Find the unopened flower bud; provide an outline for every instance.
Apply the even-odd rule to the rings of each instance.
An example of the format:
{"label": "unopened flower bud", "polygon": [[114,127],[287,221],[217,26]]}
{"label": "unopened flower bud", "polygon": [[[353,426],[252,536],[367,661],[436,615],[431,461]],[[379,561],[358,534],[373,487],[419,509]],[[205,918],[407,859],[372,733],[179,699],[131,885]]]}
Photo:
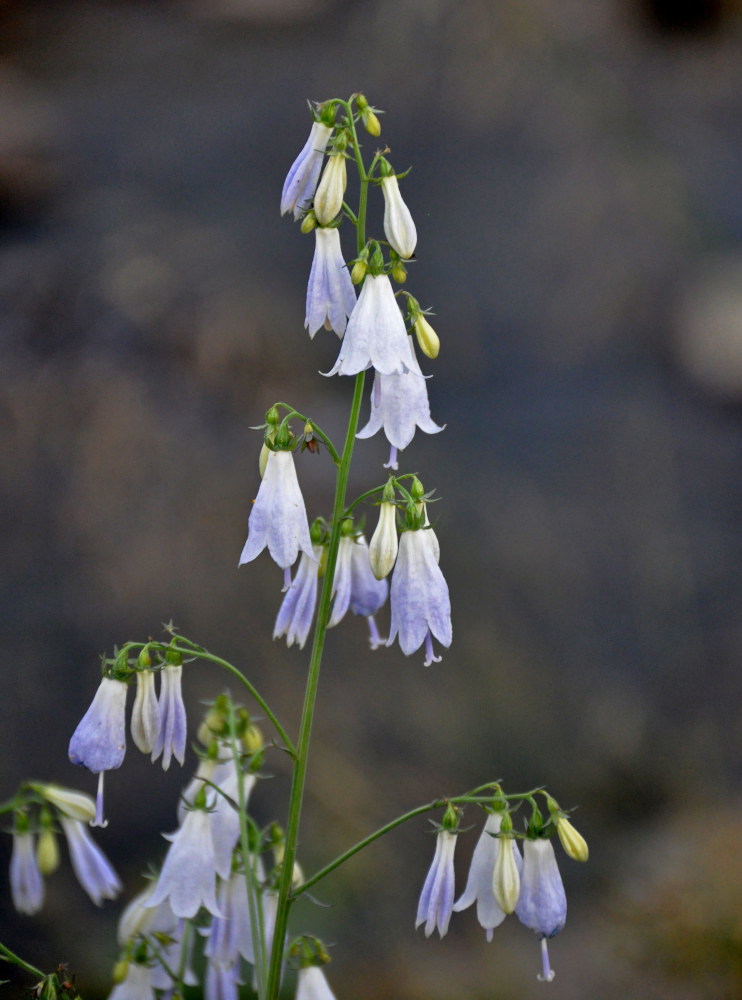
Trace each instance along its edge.
{"label": "unopened flower bud", "polygon": [[50,826],[46,826],[41,832],[38,839],[36,850],[36,858],[40,872],[44,876],[50,875],[58,868],[60,859],[60,854],[56,835]]}
{"label": "unopened flower bud", "polygon": [[112,980],[115,985],[123,982],[127,975],[129,967],[129,960],[122,960],[115,963],[112,972]]}
{"label": "unopened flower bud", "polygon": [[555,819],[558,837],[566,854],[575,861],[586,862],[589,856],[589,849],[586,841],[566,817],[562,815],[558,815]]}
{"label": "unopened flower bud", "polygon": [[300,230],[303,234],[307,234],[317,227],[317,219],[314,211],[310,210],[303,218],[300,226]]}
{"label": "unopened flower bud", "polygon": [[407,279],[407,269],[398,257],[391,270],[391,277],[399,284],[404,284]]}
{"label": "unopened flower bud", "polygon": [[369,110],[365,116],[365,117],[362,116],[363,123],[368,133],[375,137],[379,137],[381,130],[380,121],[375,113]]}
{"label": "unopened flower bud", "polygon": [[410,212],[399,191],[398,180],[395,174],[390,173],[381,178],[381,187],[385,202],[384,225],[384,232],[389,243],[401,258],[408,259],[414,254],[417,240],[416,228]]}
{"label": "unopened flower bud", "polygon": [[242,743],[245,750],[248,754],[253,754],[260,751],[264,745],[263,735],[260,729],[250,722],[242,738]]}
{"label": "unopened flower bud", "polygon": [[380,506],[379,522],[369,544],[369,562],[374,576],[379,580],[384,579],[391,571],[398,555],[398,540],[396,524],[396,508],[394,504],[383,500]]}
{"label": "unopened flower bud", "polygon": [[414,329],[418,344],[422,352],[429,358],[434,359],[438,356],[440,346],[440,342],[436,333],[423,314],[419,313],[414,324]]}
{"label": "unopened flower bud", "polygon": [[343,153],[335,153],[329,156],[321,179],[314,198],[314,213],[318,222],[322,225],[327,225],[332,222],[341,210],[347,182],[347,176],[345,158]]}
{"label": "unopened flower bud", "polygon": [[509,914],[514,912],[520,893],[520,875],[515,853],[517,849],[513,843],[512,832],[512,821],[507,813],[503,817],[499,839],[499,848],[494,866],[492,887],[495,899],[504,913]]}
{"label": "unopened flower bud", "polygon": [[359,258],[354,264],[351,273],[351,280],[354,285],[360,284],[363,280],[367,272],[368,268],[366,260]]}
{"label": "unopened flower bud", "polygon": [[33,787],[48,802],[69,818],[85,822],[90,822],[95,818],[96,808],[94,800],[88,795],[52,784]]}

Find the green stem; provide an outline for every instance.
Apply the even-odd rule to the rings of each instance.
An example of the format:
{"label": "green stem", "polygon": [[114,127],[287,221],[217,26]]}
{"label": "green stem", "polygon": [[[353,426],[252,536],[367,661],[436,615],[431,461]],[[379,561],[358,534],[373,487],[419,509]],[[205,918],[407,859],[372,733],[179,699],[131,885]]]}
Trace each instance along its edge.
{"label": "green stem", "polygon": [[[289,912],[291,904],[292,880],[308,761],[309,744],[323,650],[330,613],[330,607],[345,499],[365,380],[365,371],[356,375],[352,405],[341,460],[338,468],[330,538],[325,572],[319,604],[307,679],[290,796],[284,855],[280,875],[276,920],[268,979],[267,1000],[277,1000]],[[364,167],[352,114],[349,103],[341,102],[346,108],[360,183],[359,208],[357,216],[357,247],[359,254],[365,245],[365,223],[369,179]]]}
{"label": "green stem", "polygon": [[0,943],[0,957],[14,964],[33,975],[42,979],[46,978],[44,973],[32,965],[26,962],[9,949],[4,944]]}

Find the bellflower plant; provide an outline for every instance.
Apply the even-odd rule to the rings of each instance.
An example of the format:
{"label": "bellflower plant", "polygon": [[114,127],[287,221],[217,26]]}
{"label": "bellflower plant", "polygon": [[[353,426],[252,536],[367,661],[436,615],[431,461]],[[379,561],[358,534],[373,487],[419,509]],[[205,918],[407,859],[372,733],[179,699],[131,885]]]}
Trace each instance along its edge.
{"label": "bellflower plant", "polygon": [[[399,454],[411,447],[416,429],[435,435],[445,429],[431,419],[427,382],[420,369],[412,336],[427,359],[436,360],[442,343],[416,298],[405,288],[408,260],[418,252],[416,228],[400,190],[389,147],[366,155],[358,135],[362,127],[374,140],[381,132],[380,114],[361,93],[312,105],[312,132],[283,183],[281,214],[292,214],[304,236],[315,230],[314,256],[307,290],[305,324],[311,338],[323,324],[343,339],[331,374],[348,376],[338,388],[352,388],[347,424],[338,446],[313,417],[280,400],[269,407],[256,444],[248,534],[238,563],[249,564],[266,548],[284,574],[284,593],[272,631],[298,656],[309,646],[301,716],[288,725],[256,687],[260,656],[247,657],[245,670],[182,635],[170,621],[161,640],[128,641],[102,661],[100,686],[69,742],[69,759],[99,775],[98,798],[42,781],[27,781],[0,808],[13,819],[14,838],[9,881],[14,905],[29,915],[43,906],[45,881],[59,864],[58,833],[65,834],[75,875],[96,906],[117,896],[122,886],[111,864],[92,839],[86,825],[103,825],[102,775],[125,761],[127,687],[137,685],[129,729],[136,747],[167,770],[173,758],[191,770],[174,811],[178,826],[152,870],[158,872],[127,906],[118,924],[119,949],[111,1000],[142,1000],[183,995],[186,986],[198,986],[205,1000],[277,1000],[282,982],[295,973],[297,1000],[335,1000],[323,970],[330,958],[325,944],[309,934],[291,937],[294,903],[366,846],[413,819],[443,810],[432,864],[424,880],[415,920],[427,935],[445,935],[453,914],[474,904],[487,938],[511,911],[542,938],[543,979],[553,978],[545,942],[565,925],[566,899],[551,843],[555,834],[572,860],[587,861],[587,845],[553,797],[542,788],[510,793],[493,780],[458,795],[437,797],[391,819],[307,876],[298,857],[299,844],[309,839],[302,813],[321,668],[334,643],[330,627],[358,630],[350,614],[367,619],[372,648],[398,646],[407,657],[424,645],[426,666],[440,660],[433,646],[452,647],[451,605],[446,577],[448,527],[443,513],[430,525],[429,509],[435,498],[412,472],[399,471]],[[215,694],[188,741],[182,674],[204,667],[226,672],[231,690]],[[348,495],[353,451],[382,428],[392,450],[385,470],[355,497]],[[260,819],[252,804],[271,774],[270,754],[291,771],[285,825]],[[454,855],[465,808],[483,809],[489,818],[474,851],[465,889],[456,902]],[[332,485],[310,527],[296,467],[306,461],[325,463]],[[0,956],[38,978],[33,995],[40,1000],[77,1000],[74,984],[37,970],[0,942]],[[366,234],[369,196],[384,200],[383,237]],[[373,369],[370,419],[359,431],[360,414]],[[367,545],[364,521],[378,506],[380,521]],[[525,834],[515,831],[512,816],[530,805]],[[382,639],[375,618],[385,614],[389,596],[389,639]],[[236,699],[232,688],[249,700],[250,710]],[[255,719],[271,730],[265,739]]]}

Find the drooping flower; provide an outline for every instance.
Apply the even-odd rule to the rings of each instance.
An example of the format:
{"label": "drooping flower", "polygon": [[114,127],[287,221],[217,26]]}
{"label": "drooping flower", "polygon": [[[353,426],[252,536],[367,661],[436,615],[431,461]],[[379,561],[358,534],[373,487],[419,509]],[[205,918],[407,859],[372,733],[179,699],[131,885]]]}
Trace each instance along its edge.
{"label": "drooping flower", "polygon": [[335,996],[330,987],[321,968],[315,965],[311,965],[301,968],[298,973],[296,1000],[335,1000]]}
{"label": "drooping flower", "polygon": [[336,152],[329,155],[323,174],[316,191],[313,202],[314,213],[321,226],[327,226],[332,222],[341,210],[347,182],[347,175],[345,157],[342,152]]}
{"label": "drooping flower", "polygon": [[153,671],[146,669],[137,671],[137,689],[130,724],[130,728],[133,741],[140,751],[146,754],[151,753],[160,734],[161,722],[161,713],[155,689],[155,677]]}
{"label": "drooping flower", "polygon": [[384,579],[391,571],[398,555],[398,538],[396,522],[396,507],[392,501],[382,500],[379,510],[379,521],[371,540],[369,547],[369,563],[374,576],[378,579]]}
{"label": "drooping flower", "polygon": [[360,439],[369,438],[382,428],[387,439],[395,450],[394,462],[396,462],[396,450],[401,450],[408,446],[414,437],[416,427],[429,434],[437,433],[445,428],[432,421],[425,378],[420,370],[410,336],[408,338],[407,371],[385,375],[376,371],[371,396],[371,410],[368,422],[356,435]]}
{"label": "drooping flower", "polygon": [[427,938],[437,926],[441,938],[446,934],[452,911],[454,899],[454,867],[453,862],[456,843],[456,834],[444,828],[438,833],[434,858],[427,875],[419,901],[415,926],[419,927],[424,921],[425,925],[424,932]]}
{"label": "drooping flower", "polygon": [[293,581],[286,591],[277,616],[273,634],[274,639],[286,636],[287,646],[291,647],[295,641],[300,649],[304,647],[311,628],[316,604],[318,584],[318,570],[323,548],[319,545],[313,545],[313,559],[303,552]]}
{"label": "drooping flower", "polygon": [[122,887],[117,875],[106,857],[89,835],[84,822],[61,815],[60,820],[68,845],[72,866],[76,876],[82,887],[94,903],[101,906],[103,899],[115,899]]}
{"label": "drooping flower", "polygon": [[281,201],[281,216],[293,210],[294,219],[298,219],[310,205],[314,196],[325,150],[333,128],[320,122],[313,122],[308,140],[289,170],[283,187]]}
{"label": "drooping flower", "polygon": [[522,923],[536,932],[542,940],[543,973],[537,978],[551,981],[555,975],[549,964],[546,939],[553,937],[563,929],[566,921],[567,903],[564,888],[551,841],[539,838],[534,840],[526,839],[524,845],[524,854],[520,896],[514,911]]}
{"label": "drooping flower", "polygon": [[154,763],[162,753],[162,768],[168,770],[173,755],[182,766],[184,761],[187,735],[186,715],[182,693],[182,664],[167,663],[161,670],[160,681],[160,696],[159,703],[160,725],[152,751],[151,759]]}
{"label": "drooping flower", "polygon": [[416,228],[410,212],[401,195],[396,175],[391,173],[381,178],[381,187],[385,202],[384,225],[384,230],[387,240],[400,257],[407,259],[413,256],[417,240]]}
{"label": "drooping flower", "polygon": [[15,908],[20,914],[33,915],[41,910],[44,899],[44,884],[35,853],[35,838],[31,830],[17,828],[14,832],[9,876],[12,900]]}
{"label": "drooping flower", "polygon": [[327,374],[353,375],[370,367],[384,374],[400,373],[409,369],[411,363],[405,323],[396,301],[388,275],[384,274],[375,275],[367,274],[359,298],[349,320],[336,363]]}
{"label": "drooping flower", "polygon": [[117,768],[122,764],[126,752],[125,714],[127,683],[104,676],[90,706],[75,730],[69,744],[69,758],[72,763],[84,766],[95,773]]}
{"label": "drooping flower", "polygon": [[49,803],[57,808],[65,815],[71,818],[85,822],[90,822],[94,819],[96,811],[95,803],[91,797],[83,793],[53,784],[34,785],[34,790],[43,796]]}
{"label": "drooping flower", "polygon": [[449,647],[452,640],[450,601],[448,588],[435,556],[435,547],[426,528],[405,531],[402,535],[390,589],[391,616],[390,633],[386,645],[391,645],[398,634],[400,647],[405,655],[410,655],[424,643],[426,648],[426,666],[441,659],[433,654],[432,637],[436,638],[444,647]]}
{"label": "drooping flower", "polygon": [[270,452],[263,478],[249,518],[248,536],[239,561],[240,566],[257,557],[267,545],[271,556],[280,568],[285,570],[294,564],[300,550],[314,558],[305,506],[296,475],[292,451],[280,450]]}
{"label": "drooping flower", "polygon": [[146,964],[141,964],[132,960],[128,965],[125,977],[121,982],[116,983],[108,996],[108,1000],[155,1000],[155,994],[152,979],[152,968]]}
{"label": "drooping flower", "polygon": [[215,896],[216,882],[215,853],[209,813],[203,808],[194,808],[188,812],[182,824],[174,834],[164,836],[171,841],[156,887],[150,900],[150,906],[156,906],[168,899],[173,912],[177,917],[192,918],[203,905],[214,915],[221,914]]}
{"label": "drooping flower", "polygon": [[378,634],[373,617],[386,601],[388,590],[386,580],[380,580],[375,577],[370,566],[368,545],[363,535],[342,535],[340,540],[333,584],[333,594],[334,600],[332,612],[328,625],[332,628],[341,621],[349,609],[355,614],[366,618],[369,622],[371,646],[376,649],[383,642]]}
{"label": "drooping flower", "polygon": [[507,916],[496,900],[493,889],[493,876],[498,853],[503,845],[512,852],[516,866],[522,866],[522,860],[514,840],[509,839],[501,841],[496,836],[500,830],[503,814],[497,812],[489,814],[482,833],[474,850],[465,890],[452,908],[458,913],[476,902],[477,919],[486,932],[487,941],[492,941],[493,931]]}
{"label": "drooping flower", "polygon": [[333,330],[341,338],[346,330],[347,319],[352,313],[356,303],[356,294],[342,254],[338,228],[315,228],[315,251],[307,291],[305,327],[312,338],[322,325]]}

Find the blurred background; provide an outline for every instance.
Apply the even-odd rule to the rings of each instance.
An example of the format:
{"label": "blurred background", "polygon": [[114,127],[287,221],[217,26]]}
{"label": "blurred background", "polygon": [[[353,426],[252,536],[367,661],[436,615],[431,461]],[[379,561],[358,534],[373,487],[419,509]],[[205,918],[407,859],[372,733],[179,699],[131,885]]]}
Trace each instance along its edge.
{"label": "blurred background", "polygon": [[[67,762],[67,742],[98,685],[99,655],[121,642],[159,636],[164,620],[243,668],[293,729],[300,713],[306,656],[271,639],[282,576],[266,556],[237,571],[257,482],[258,426],[272,401],[290,400],[339,439],[349,407],[350,380],[321,378],[338,353],[334,334],[303,332],[305,291],[314,241],[277,212],[282,182],[310,127],[306,102],[363,91],[383,115],[381,137],[397,170],[414,168],[402,187],[420,236],[407,287],[434,315],[443,348],[436,363],[425,361],[433,418],[447,428],[433,439],[419,433],[401,460],[443,498],[433,511],[453,603],[454,643],[441,663],[425,670],[422,656],[367,648],[365,622],[348,619],[330,635],[320,688],[301,850],[308,872],[407,807],[499,777],[511,791],[546,783],[591,844],[588,866],[559,857],[570,906],[567,927],[550,947],[557,978],[550,987],[537,983],[538,943],[513,917],[487,943],[471,910],[455,917],[442,943],[412,930],[418,895],[435,847],[426,819],[414,820],[331,877],[295,911],[293,930],[318,932],[334,947],[329,976],[339,1000],[540,997],[738,998],[742,990],[741,699],[742,355],[742,5],[731,0],[158,0],[52,3],[0,2],[0,482],[3,536],[0,594],[3,664],[1,795],[8,798],[23,778],[52,779],[93,792],[96,779]],[[39,919],[18,918],[2,893],[0,939],[46,970],[68,960],[86,1000],[107,994],[120,903],[96,910],[65,869],[49,880],[47,905]],[[148,858],[161,855],[195,757],[165,774],[130,747],[124,766],[107,781],[109,827],[97,836],[134,896]],[[297,463],[311,518],[331,508],[329,460],[306,454]],[[258,819],[284,818],[288,778],[280,758],[252,798]],[[382,478],[388,446],[378,437],[359,443],[350,489],[357,494]],[[188,670],[184,685],[191,719],[226,683],[214,670]],[[471,809],[457,850],[460,887],[481,823]],[[11,838],[4,837],[0,863],[6,872]]]}

